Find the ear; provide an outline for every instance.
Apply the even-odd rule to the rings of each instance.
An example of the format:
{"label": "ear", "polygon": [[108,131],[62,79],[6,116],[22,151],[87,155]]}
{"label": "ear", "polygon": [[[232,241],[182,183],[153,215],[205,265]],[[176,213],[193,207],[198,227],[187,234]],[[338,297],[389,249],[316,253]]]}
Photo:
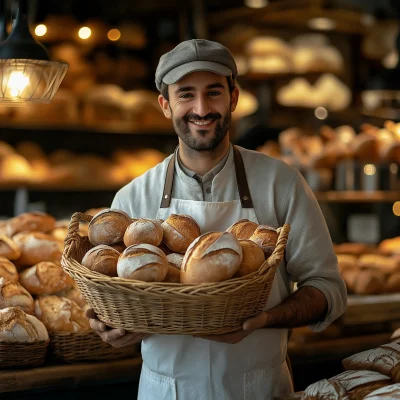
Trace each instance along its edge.
{"label": "ear", "polygon": [[236,108],[238,102],[239,94],[239,90],[237,86],[236,85],[233,91],[232,90],[231,97],[230,108],[231,112],[234,112]]}
{"label": "ear", "polygon": [[161,108],[166,118],[171,119],[171,111],[170,109],[168,100],[167,100],[160,94],[158,97],[158,101]]}

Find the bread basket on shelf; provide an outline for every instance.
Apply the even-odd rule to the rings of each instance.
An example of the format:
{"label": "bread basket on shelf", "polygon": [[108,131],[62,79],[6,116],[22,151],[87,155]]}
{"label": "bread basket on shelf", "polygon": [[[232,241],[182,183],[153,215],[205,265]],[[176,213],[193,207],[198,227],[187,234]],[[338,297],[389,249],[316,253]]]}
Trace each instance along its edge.
{"label": "bread basket on shelf", "polygon": [[39,341],[41,342],[25,343],[0,343],[0,369],[7,369],[23,367],[36,367],[42,365],[45,360],[49,343],[49,341]]}
{"label": "bread basket on shelf", "polygon": [[71,363],[85,361],[91,361],[114,360],[134,356],[138,354],[138,349],[136,345],[132,346],[128,346],[121,348],[115,348],[105,342],[93,331],[88,332],[70,333],[54,332],[50,333],[50,345],[52,354],[59,359]]}
{"label": "bread basket on shelf", "polygon": [[186,285],[177,283],[155,282],[151,283],[106,276],[88,269],[80,264],[84,255],[92,246],[87,237],[83,237],[78,234],[80,220],[90,222],[92,216],[75,212],[71,219],[62,260],[62,266],[76,281],[88,303],[95,311],[99,319],[109,326],[137,332],[171,334],[221,334],[241,329],[242,325],[245,320],[258,314],[266,305],[272,285],[275,273],[283,258],[290,228],[288,224],[278,229],[279,238],[273,254],[260,266],[259,270],[243,277],[220,282],[195,285]]}

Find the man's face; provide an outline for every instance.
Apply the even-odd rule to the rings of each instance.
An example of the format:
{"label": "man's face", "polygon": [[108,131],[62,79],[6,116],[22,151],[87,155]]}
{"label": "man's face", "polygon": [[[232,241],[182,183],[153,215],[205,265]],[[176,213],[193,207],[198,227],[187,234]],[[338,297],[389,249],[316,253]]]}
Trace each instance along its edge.
{"label": "man's face", "polygon": [[169,86],[169,102],[160,95],[159,101],[166,117],[172,119],[174,128],[180,139],[190,148],[197,151],[206,151],[215,149],[224,138],[229,131],[231,120],[231,112],[235,109],[238,98],[238,91],[236,88],[231,95],[228,86],[227,78],[223,76],[210,72],[202,72],[194,72],[184,77],[178,82]]}

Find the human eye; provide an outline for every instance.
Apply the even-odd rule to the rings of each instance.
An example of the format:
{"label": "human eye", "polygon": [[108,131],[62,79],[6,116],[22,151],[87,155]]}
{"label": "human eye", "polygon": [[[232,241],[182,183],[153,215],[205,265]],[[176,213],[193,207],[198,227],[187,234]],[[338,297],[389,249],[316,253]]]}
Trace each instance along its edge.
{"label": "human eye", "polygon": [[187,99],[193,97],[192,93],[184,93],[180,95],[179,98],[183,99]]}
{"label": "human eye", "polygon": [[215,97],[221,94],[221,92],[217,91],[211,91],[207,94],[210,95],[208,96]]}

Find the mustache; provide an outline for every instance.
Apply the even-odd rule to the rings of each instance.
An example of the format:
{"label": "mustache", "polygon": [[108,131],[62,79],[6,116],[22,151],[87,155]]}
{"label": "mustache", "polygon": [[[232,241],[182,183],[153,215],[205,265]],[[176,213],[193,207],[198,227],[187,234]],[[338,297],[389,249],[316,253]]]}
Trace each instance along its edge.
{"label": "mustache", "polygon": [[184,122],[189,122],[189,120],[202,121],[214,120],[222,118],[221,114],[217,113],[210,113],[202,117],[198,115],[193,113],[188,113],[190,114],[187,114],[182,118],[186,121]]}

